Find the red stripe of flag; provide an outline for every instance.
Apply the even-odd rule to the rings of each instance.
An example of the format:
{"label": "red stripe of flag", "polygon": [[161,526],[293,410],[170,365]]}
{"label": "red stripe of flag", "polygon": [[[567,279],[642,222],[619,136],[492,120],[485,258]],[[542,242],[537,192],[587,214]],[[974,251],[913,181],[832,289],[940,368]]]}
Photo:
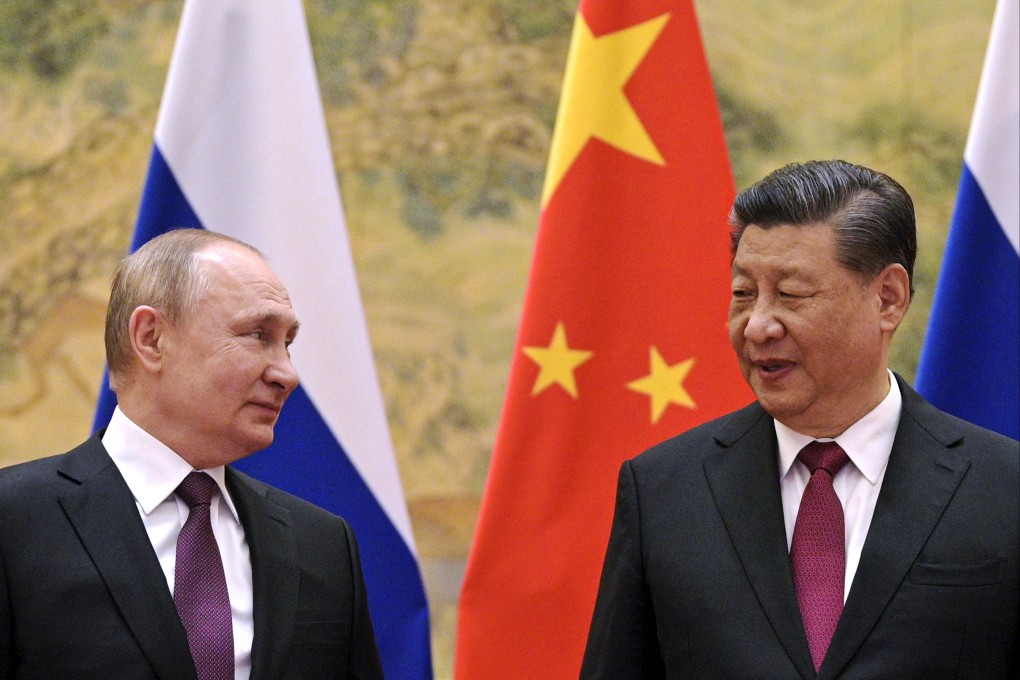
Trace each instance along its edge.
{"label": "red stripe of flag", "polygon": [[459,680],[577,678],[610,527],[619,465],[648,446],[747,403],[752,397],[737,369],[725,330],[730,281],[726,216],[735,196],[722,127],[691,0],[588,0],[581,3],[571,45],[533,263],[498,436],[461,597],[455,671]]}

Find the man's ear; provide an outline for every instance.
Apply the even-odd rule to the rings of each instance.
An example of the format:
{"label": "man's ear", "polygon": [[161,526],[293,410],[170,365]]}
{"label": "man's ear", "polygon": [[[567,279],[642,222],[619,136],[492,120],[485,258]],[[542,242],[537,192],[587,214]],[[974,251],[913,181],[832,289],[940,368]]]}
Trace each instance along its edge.
{"label": "man's ear", "polygon": [[129,336],[133,353],[142,371],[149,373],[157,373],[161,370],[168,323],[160,311],[150,306],[143,305],[136,308],[132,313],[129,320]]}
{"label": "man's ear", "polygon": [[891,333],[896,330],[903,319],[909,307],[911,299],[909,276],[905,268],[900,264],[890,264],[879,273],[874,282],[880,301],[880,327],[883,332]]}

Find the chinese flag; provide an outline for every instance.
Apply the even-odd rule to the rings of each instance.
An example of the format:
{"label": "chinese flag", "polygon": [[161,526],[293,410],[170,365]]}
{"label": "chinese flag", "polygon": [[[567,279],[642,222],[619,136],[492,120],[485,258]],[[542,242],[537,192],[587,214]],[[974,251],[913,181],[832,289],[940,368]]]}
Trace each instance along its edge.
{"label": "chinese flag", "polygon": [[748,403],[753,398],[738,371],[725,329],[730,282],[727,217],[734,193],[721,122],[691,0],[582,0],[575,22],[547,174],[539,232],[502,418],[461,597],[455,670],[458,680],[574,679],[578,675],[612,519],[617,475],[621,463],[653,444]]}

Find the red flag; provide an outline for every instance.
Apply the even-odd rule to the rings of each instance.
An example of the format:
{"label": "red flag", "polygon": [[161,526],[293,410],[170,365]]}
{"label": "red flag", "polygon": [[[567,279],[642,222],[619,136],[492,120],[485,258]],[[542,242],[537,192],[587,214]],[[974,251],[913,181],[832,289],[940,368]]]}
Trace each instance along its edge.
{"label": "red flag", "polygon": [[726,330],[730,275],[726,219],[734,194],[721,122],[691,0],[582,0],[575,24],[549,165],[536,249],[499,432],[461,597],[455,671],[460,680],[577,678],[612,518],[619,464],[650,445],[748,403],[752,397],[738,371]]}

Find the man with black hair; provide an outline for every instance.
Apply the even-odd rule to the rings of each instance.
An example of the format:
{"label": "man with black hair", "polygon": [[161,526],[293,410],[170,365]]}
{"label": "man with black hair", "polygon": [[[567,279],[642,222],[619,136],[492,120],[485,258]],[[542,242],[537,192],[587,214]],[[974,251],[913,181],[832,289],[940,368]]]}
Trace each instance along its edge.
{"label": "man with black hair", "polygon": [[1020,444],[936,410],[888,368],[890,343],[910,304],[917,235],[912,201],[904,189],[887,175],[841,161],[786,165],[738,195],[732,210],[732,293],[728,328],[739,366],[758,401],[658,445],[621,467],[615,515],[581,674],[582,679],[847,679],[1016,678],[1020,556]]}

